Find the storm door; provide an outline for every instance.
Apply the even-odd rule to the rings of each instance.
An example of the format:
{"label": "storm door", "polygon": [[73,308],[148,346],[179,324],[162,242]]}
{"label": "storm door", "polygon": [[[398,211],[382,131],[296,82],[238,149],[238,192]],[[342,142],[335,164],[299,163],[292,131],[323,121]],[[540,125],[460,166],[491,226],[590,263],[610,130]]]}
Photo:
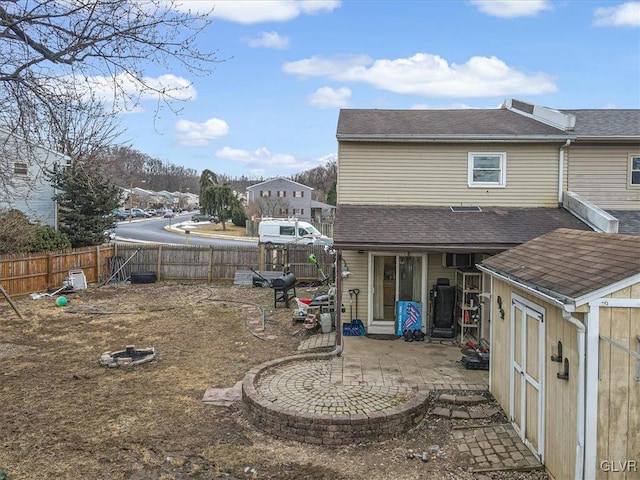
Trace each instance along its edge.
{"label": "storm door", "polygon": [[425,297],[425,288],[426,262],[424,255],[400,255],[370,254],[370,301],[369,309],[371,313],[368,324],[368,333],[386,333],[391,334],[395,332],[396,312],[397,302],[402,300],[420,302],[424,305]]}

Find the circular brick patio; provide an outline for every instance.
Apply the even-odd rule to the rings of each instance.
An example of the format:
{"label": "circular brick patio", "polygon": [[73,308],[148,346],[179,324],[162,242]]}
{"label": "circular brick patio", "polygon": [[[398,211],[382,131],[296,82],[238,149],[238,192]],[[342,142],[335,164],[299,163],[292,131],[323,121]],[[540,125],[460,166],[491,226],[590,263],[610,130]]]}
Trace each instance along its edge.
{"label": "circular brick patio", "polygon": [[429,390],[407,385],[386,386],[362,384],[354,385],[342,385],[342,378],[331,378],[331,354],[308,354],[282,358],[262,364],[247,373],[243,381],[243,402],[246,412],[252,423],[265,432],[278,437],[309,443],[337,445],[386,440],[410,429],[423,419],[427,411]]}

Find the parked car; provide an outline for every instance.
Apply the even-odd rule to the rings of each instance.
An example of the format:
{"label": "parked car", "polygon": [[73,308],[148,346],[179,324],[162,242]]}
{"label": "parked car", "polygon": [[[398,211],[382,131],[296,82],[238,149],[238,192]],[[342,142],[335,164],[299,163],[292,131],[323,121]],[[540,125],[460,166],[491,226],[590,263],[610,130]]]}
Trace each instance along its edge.
{"label": "parked car", "polygon": [[171,211],[170,209],[163,207],[161,207],[157,209],[157,215],[163,216],[164,214]]}
{"label": "parked car", "polygon": [[198,213],[191,216],[191,221],[193,222],[208,221],[212,223],[217,223],[218,219],[215,215],[210,215],[202,213]]}
{"label": "parked car", "polygon": [[151,218],[153,215],[139,208],[134,208],[132,209],[131,210],[131,216],[134,218]]}
{"label": "parked car", "polygon": [[131,214],[130,210],[126,209],[124,210],[119,210],[116,215],[118,219],[123,220],[127,219],[129,218]]}
{"label": "parked car", "polygon": [[163,218],[171,218],[175,217],[175,214],[170,210],[166,210],[163,215]]}
{"label": "parked car", "polygon": [[148,208],[144,210],[146,211],[145,212],[149,213],[150,215],[155,216],[157,215],[157,210],[152,208]]}

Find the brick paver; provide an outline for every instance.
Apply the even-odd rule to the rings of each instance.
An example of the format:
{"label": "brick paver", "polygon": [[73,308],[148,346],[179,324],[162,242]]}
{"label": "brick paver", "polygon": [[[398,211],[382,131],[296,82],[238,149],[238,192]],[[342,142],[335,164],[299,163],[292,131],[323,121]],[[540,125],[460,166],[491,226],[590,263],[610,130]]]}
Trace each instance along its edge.
{"label": "brick paver", "polygon": [[[488,389],[486,372],[466,371],[453,358],[460,357],[452,349],[438,345],[415,345],[391,342],[373,344],[362,338],[344,338],[347,344],[341,356],[315,355],[299,355],[258,368],[245,378],[245,399],[254,421],[270,434],[310,443],[339,444],[361,441],[372,431],[373,439],[384,439],[386,435],[400,433],[424,417],[425,392],[443,390],[440,399],[450,404],[450,408],[432,408],[431,415],[463,419],[486,418],[494,413],[493,407],[467,412],[468,405],[477,405],[487,401],[483,395],[452,395],[451,391],[482,391]],[[536,458],[522,443],[511,425],[494,425],[453,431],[460,461],[466,461],[470,469],[476,472],[503,470],[543,468]],[[335,332],[306,337],[297,350],[301,353],[334,347]],[[405,419],[403,425],[398,424],[398,418]],[[402,413],[406,405],[408,414]],[[406,356],[396,356],[398,351]]]}

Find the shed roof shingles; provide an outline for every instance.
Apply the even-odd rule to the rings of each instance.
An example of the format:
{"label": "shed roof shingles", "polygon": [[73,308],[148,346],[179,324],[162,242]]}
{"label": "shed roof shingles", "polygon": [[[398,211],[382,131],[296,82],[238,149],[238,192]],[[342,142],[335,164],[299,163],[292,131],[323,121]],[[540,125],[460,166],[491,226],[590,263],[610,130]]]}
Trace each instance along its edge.
{"label": "shed roof shingles", "polygon": [[640,274],[640,237],[635,236],[566,229],[562,228],[537,238],[487,259],[481,264],[493,270],[536,287],[540,287],[547,290],[569,298],[575,299]]}

